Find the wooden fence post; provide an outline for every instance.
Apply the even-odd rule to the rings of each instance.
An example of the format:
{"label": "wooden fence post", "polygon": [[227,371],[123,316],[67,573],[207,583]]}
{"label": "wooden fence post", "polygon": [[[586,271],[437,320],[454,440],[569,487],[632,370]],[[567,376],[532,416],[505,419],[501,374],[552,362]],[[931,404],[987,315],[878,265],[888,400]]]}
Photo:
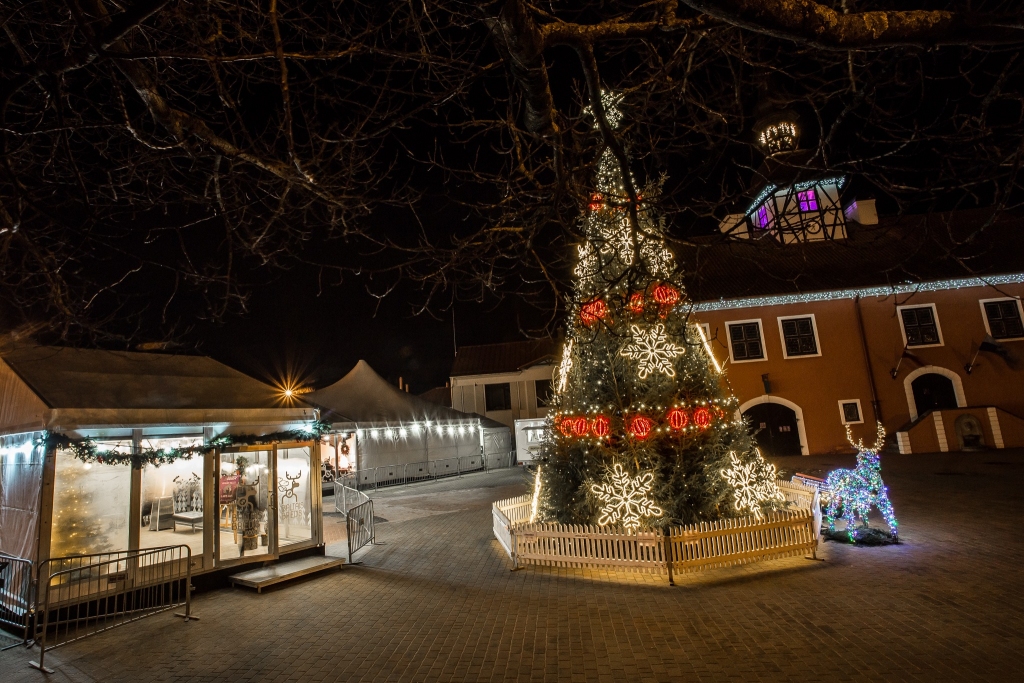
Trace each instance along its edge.
{"label": "wooden fence post", "polygon": [[664,538],[664,552],[670,586],[674,586],[674,580],[673,571],[671,537],[670,528],[664,526],[663,530]]}

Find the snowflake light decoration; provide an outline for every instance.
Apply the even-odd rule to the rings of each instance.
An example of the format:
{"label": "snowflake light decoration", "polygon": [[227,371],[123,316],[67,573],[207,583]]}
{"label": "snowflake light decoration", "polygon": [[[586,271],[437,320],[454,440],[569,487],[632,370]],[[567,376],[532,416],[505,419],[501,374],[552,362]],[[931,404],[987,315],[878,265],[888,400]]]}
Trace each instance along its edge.
{"label": "snowflake light decoration", "polygon": [[573,344],[573,339],[569,339],[563,349],[562,359],[558,371],[559,376],[558,378],[557,391],[560,393],[566,389],[569,373],[573,364],[572,356]]}
{"label": "snowflake light decoration", "polygon": [[632,341],[620,351],[621,355],[638,361],[638,375],[641,380],[646,379],[652,371],[658,371],[670,377],[675,377],[675,371],[671,360],[684,353],[685,349],[669,341],[663,324],[658,324],[644,331],[637,325],[631,325]]}
{"label": "snowflake light decoration", "polygon": [[734,452],[730,452],[730,468],[722,470],[722,476],[733,489],[733,503],[738,512],[747,511],[760,518],[764,503],[772,501],[783,502],[784,497],[775,482],[776,476],[776,467],[765,461],[758,451],[756,460],[746,464],[739,460]]}
{"label": "snowflake light decoration", "polygon": [[623,469],[621,464],[615,464],[609,482],[605,484],[593,484],[590,489],[603,502],[607,504],[602,507],[598,524],[604,526],[619,522],[631,534],[638,529],[643,518],[661,517],[663,510],[655,505],[647,495],[653,485],[653,474],[647,471],[636,477],[629,476]]}
{"label": "snowflake light decoration", "polygon": [[596,252],[592,244],[589,241],[578,247],[579,255],[579,262],[573,273],[580,279],[588,279],[594,276],[598,271],[600,267],[600,262]]}
{"label": "snowflake light decoration", "polygon": [[671,251],[667,249],[659,239],[649,238],[642,241],[640,248],[641,257],[647,267],[648,270],[653,276],[663,278],[670,276],[674,267],[674,256]]}

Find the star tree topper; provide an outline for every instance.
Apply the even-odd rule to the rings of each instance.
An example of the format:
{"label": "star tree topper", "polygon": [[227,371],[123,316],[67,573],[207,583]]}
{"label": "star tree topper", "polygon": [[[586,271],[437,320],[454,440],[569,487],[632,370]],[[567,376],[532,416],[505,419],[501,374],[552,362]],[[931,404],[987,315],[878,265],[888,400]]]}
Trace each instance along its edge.
{"label": "star tree topper", "polygon": [[648,330],[643,330],[637,325],[631,325],[632,341],[620,351],[621,355],[638,361],[638,374],[641,380],[646,379],[651,372],[658,371],[670,377],[675,377],[675,371],[671,360],[684,353],[685,349],[669,341],[666,334],[664,325],[659,323]]}
{"label": "star tree topper", "polygon": [[645,517],[660,517],[664,512],[646,495],[653,486],[653,475],[648,471],[636,477],[630,477],[623,469],[621,464],[615,464],[608,484],[592,484],[591,491],[607,504],[601,508],[601,516],[597,522],[602,526],[619,522],[631,533],[639,528],[641,519]]}
{"label": "star tree topper", "polygon": [[750,463],[742,463],[737,458],[735,452],[730,452],[731,464],[729,468],[722,470],[722,476],[733,488],[734,505],[738,511],[748,511],[760,518],[763,503],[773,500],[781,502],[785,499],[775,483],[776,467],[765,461],[759,454],[756,460]]}

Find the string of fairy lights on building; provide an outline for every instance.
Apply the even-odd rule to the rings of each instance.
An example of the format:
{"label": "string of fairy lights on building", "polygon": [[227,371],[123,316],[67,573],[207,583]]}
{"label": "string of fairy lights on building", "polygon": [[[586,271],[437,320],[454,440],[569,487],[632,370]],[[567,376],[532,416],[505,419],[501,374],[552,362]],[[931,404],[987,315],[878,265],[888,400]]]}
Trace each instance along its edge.
{"label": "string of fairy lights on building", "polygon": [[696,313],[735,309],[794,304],[800,304],[870,297],[885,297],[897,294],[908,294],[955,290],[976,287],[991,287],[1024,283],[1024,272],[1009,274],[919,282],[857,288],[830,290],[793,294],[784,294],[692,303],[692,311]]}
{"label": "string of fairy lights on building", "polygon": [[451,424],[439,424],[427,420],[422,422],[415,422],[406,424],[364,427],[359,427],[354,430],[357,439],[363,439],[393,441],[419,436],[425,436],[432,433],[437,436],[446,436],[450,437],[471,435],[483,433],[486,428],[478,422]]}

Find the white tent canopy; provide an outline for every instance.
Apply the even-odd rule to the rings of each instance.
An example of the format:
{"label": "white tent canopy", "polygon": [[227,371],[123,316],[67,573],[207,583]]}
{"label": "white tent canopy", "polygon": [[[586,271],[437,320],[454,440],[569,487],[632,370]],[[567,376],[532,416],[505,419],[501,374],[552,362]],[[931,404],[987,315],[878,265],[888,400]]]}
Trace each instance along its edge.
{"label": "white tent canopy", "polygon": [[509,438],[491,437],[491,432],[508,431],[507,427],[484,417],[447,408],[401,391],[383,379],[365,361],[361,360],[346,376],[329,386],[305,396],[306,401],[322,410],[322,419],[332,423],[339,434],[355,433],[357,441],[355,469],[366,470],[381,467],[484,455],[484,445],[492,443],[507,444]]}

